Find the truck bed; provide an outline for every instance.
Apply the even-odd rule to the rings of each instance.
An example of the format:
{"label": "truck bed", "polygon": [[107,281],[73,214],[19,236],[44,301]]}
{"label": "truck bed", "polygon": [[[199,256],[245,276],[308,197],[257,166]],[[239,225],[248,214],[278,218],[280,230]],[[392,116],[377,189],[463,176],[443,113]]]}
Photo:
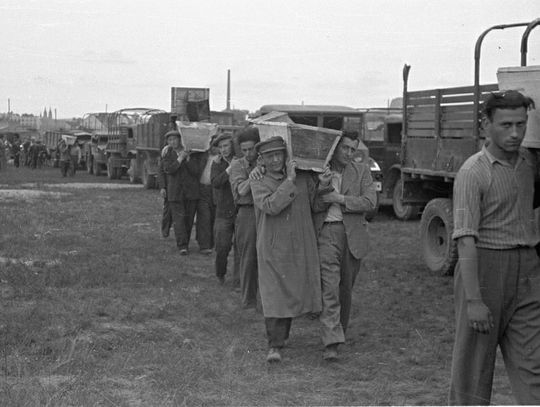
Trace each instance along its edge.
{"label": "truck bed", "polygon": [[[465,160],[480,149],[485,141],[481,130],[478,135],[474,135],[474,86],[448,88],[407,92],[404,103],[406,118],[402,143],[402,172],[413,177],[422,177],[429,178],[434,177],[453,178]],[[480,86],[480,103],[484,100],[490,92],[499,90],[497,84]]]}

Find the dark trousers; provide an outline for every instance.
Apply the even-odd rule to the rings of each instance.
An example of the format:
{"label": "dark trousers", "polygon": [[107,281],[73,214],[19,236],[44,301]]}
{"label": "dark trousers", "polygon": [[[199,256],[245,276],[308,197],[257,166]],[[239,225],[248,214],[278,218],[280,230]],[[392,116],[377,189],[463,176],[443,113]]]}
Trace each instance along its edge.
{"label": "dark trousers", "polygon": [[456,329],[452,363],[449,403],[453,405],[490,405],[497,346],[501,349],[512,390],[518,404],[540,404],[540,262],[534,248],[518,248],[520,249],[500,250],[478,249],[478,275],[482,299],[492,314],[494,321],[494,328],[487,334],[478,333],[470,327],[467,312],[467,306],[459,263],[456,269],[454,290],[455,298]]}
{"label": "dark trousers", "polygon": [[238,253],[240,288],[241,286],[242,304],[245,307],[254,307],[257,303],[258,281],[258,272],[256,242],[256,227],[255,214],[253,206],[239,206],[237,214],[235,228],[236,228],[235,243]]}
{"label": "dark trousers", "polygon": [[292,318],[275,318],[271,317],[269,318],[265,318],[265,325],[269,348],[282,348],[285,344],[285,342],[289,337],[290,330],[292,322]]}
{"label": "dark trousers", "polygon": [[173,222],[173,227],[175,234],[176,242],[178,249],[188,249],[195,214],[197,205],[197,200],[185,200],[183,201],[169,201],[169,205],[171,210]]}
{"label": "dark trousers", "polygon": [[352,293],[355,280],[361,266],[361,259],[356,259],[350,252],[343,223],[324,223],[319,236],[319,251],[321,278],[322,304],[322,311],[319,318],[321,325],[321,339],[325,346],[336,343],[343,343],[349,320],[352,301]]}
{"label": "dark trousers", "polygon": [[[224,218],[216,217],[214,226],[215,236],[215,248],[216,252],[215,265],[216,277],[224,277],[227,271],[228,256],[232,247],[235,219],[234,217],[228,218]],[[235,259],[235,269],[237,264],[236,247],[235,249],[234,257]]]}
{"label": "dark trousers", "polygon": [[215,208],[212,197],[212,185],[200,185],[199,187],[199,199],[197,207],[196,239],[201,250],[213,248],[214,244],[213,234],[213,230],[215,219]]}
{"label": "dark trousers", "polygon": [[74,171],[72,171],[72,162],[69,158],[68,160],[60,160],[59,164],[62,176],[65,177],[69,174],[70,175],[74,175]]}
{"label": "dark trousers", "polygon": [[168,237],[173,223],[172,214],[169,203],[166,198],[163,201],[162,219],[161,222],[161,233],[163,237]]}

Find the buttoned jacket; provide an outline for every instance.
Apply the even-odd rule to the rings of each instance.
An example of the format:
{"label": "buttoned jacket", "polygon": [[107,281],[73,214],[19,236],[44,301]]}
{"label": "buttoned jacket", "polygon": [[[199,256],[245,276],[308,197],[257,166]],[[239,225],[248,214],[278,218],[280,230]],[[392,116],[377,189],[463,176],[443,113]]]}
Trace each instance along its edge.
{"label": "buttoned jacket", "polygon": [[[366,256],[369,250],[370,245],[368,231],[368,223],[364,215],[375,208],[377,199],[375,186],[368,166],[361,163],[351,162],[343,170],[341,186],[339,193],[344,195],[344,203],[340,204],[343,217],[343,222],[350,252],[355,258],[360,259]],[[317,194],[314,204],[314,221],[317,237],[318,237],[325,221],[330,204],[322,202],[320,194]]]}

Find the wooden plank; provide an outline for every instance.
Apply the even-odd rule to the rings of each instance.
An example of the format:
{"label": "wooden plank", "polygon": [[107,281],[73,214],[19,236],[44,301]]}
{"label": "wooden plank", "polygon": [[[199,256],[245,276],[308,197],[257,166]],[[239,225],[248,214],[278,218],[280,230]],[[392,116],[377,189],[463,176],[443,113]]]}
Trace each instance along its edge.
{"label": "wooden plank", "polygon": [[416,106],[435,105],[435,100],[434,98],[430,98],[424,97],[426,98],[418,98],[412,99],[412,98],[408,100],[408,105],[412,106]]}
{"label": "wooden plank", "polygon": [[437,153],[438,138],[412,138],[407,140],[407,145],[405,157],[402,157],[404,167],[421,168],[431,168],[433,159]]}
{"label": "wooden plank", "polygon": [[434,130],[418,129],[410,129],[409,127],[406,137],[431,138],[435,137]]}
{"label": "wooden plank", "polygon": [[473,121],[473,117],[474,115],[472,110],[467,111],[447,112],[446,113],[443,109],[442,113],[441,118],[443,122],[448,121]]}
{"label": "wooden plank", "polygon": [[470,103],[472,104],[474,100],[474,96],[472,94],[468,95],[447,95],[443,97],[441,103],[444,104],[448,104],[450,103],[455,104],[460,103],[465,104]]}
{"label": "wooden plank", "polygon": [[443,121],[441,124],[441,128],[446,129],[472,129],[473,127],[473,121],[471,120],[453,120],[451,121]]}
{"label": "wooden plank", "polygon": [[431,120],[433,121],[409,121],[409,128],[412,129],[434,129],[435,127],[435,120]]}
{"label": "wooden plank", "polygon": [[411,122],[424,121],[432,121],[436,118],[435,117],[434,111],[426,113],[419,112],[421,113],[416,113],[414,112],[409,115],[409,121]]}
{"label": "wooden plank", "polygon": [[468,139],[472,139],[473,132],[472,128],[470,129],[447,129],[441,130],[441,138],[463,139],[467,138]]}
{"label": "wooden plank", "polygon": [[408,110],[408,114],[415,113],[429,113],[434,114],[435,110],[435,106],[434,105],[430,105],[428,106],[417,106],[409,107]]}

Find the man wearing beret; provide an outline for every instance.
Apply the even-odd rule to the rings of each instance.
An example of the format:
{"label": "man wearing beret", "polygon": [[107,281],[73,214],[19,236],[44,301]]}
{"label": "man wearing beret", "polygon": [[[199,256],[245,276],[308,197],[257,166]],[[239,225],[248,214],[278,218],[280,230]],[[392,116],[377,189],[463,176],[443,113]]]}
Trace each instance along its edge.
{"label": "man wearing beret", "polygon": [[324,360],[334,360],[338,358],[337,349],[339,344],[344,343],[351,307],[353,285],[363,258],[368,253],[369,243],[365,214],[375,208],[376,200],[376,190],[368,167],[364,164],[354,162],[353,158],[358,145],[357,135],[353,133],[344,133],[330,162],[330,170],[321,179],[320,188],[331,187],[330,193],[316,195],[314,221],[318,239],[322,292],[322,311],[320,315],[321,331],[321,338],[325,348],[323,355]]}
{"label": "man wearing beret", "polygon": [[257,164],[257,153],[255,146],[260,140],[258,129],[254,127],[250,127],[239,133],[237,138],[243,157],[231,161],[230,181],[232,192],[237,209],[235,228],[235,245],[237,249],[239,265],[239,273],[242,303],[243,308],[256,308],[257,304],[258,280],[256,241],[256,224],[249,176]]}
{"label": "man wearing beret", "polygon": [[[229,180],[230,164],[234,156],[232,136],[230,133],[223,133],[216,138],[213,144],[219,148],[220,153],[220,157],[213,162],[211,169],[211,179],[213,190],[214,202],[216,206],[216,216],[214,226],[214,235],[216,255],[215,262],[215,269],[216,275],[220,283],[223,284],[227,270],[227,259],[232,246],[236,213],[236,208],[234,202]],[[236,247],[235,249],[235,262],[234,266],[237,270],[237,264]]]}
{"label": "man wearing beret", "polygon": [[[193,217],[197,206],[199,165],[197,160],[190,160],[190,157],[181,144],[180,135],[178,131],[171,131],[166,134],[166,140],[169,145],[162,151],[163,169],[166,175],[167,197],[172,214],[176,243],[181,255],[187,255],[191,231],[193,224]],[[190,180],[196,177],[196,189]]]}
{"label": "man wearing beret", "polygon": [[259,277],[259,286],[269,348],[266,360],[270,362],[278,362],[282,360],[280,351],[289,335],[292,318],[321,310],[321,288],[316,236],[311,216],[311,199],[314,195],[316,187],[312,176],[305,172],[296,174],[296,162],[290,160],[286,161],[287,155],[285,142],[279,137],[273,137],[257,144],[256,148],[267,170],[261,180],[251,180],[251,187],[255,208],[257,231],[256,241]]}

